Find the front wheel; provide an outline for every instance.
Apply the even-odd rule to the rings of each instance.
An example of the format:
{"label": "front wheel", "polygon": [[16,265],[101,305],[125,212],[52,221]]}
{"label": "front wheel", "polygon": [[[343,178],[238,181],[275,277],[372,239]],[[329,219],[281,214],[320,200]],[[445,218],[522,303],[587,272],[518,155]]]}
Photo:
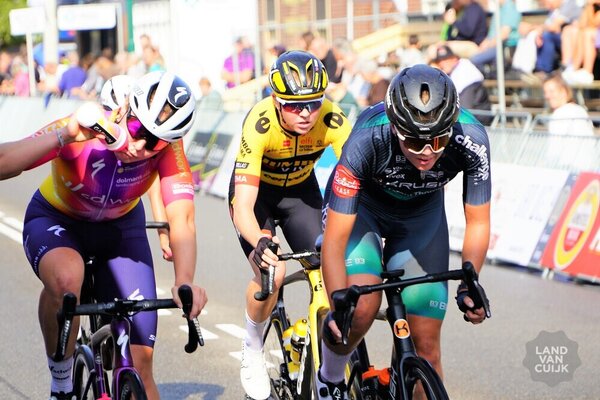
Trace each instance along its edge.
{"label": "front wheel", "polygon": [[286,318],[277,318],[272,316],[268,323],[264,338],[264,351],[266,364],[271,386],[271,395],[274,400],[294,400],[295,386],[290,379],[287,364],[289,359],[289,355],[284,347],[282,337],[284,331],[290,327],[290,321]]}
{"label": "front wheel", "polygon": [[141,379],[135,371],[131,370],[124,370],[116,377],[114,383],[116,389],[112,392],[120,394],[118,400],[147,400],[147,396]]}
{"label": "front wheel", "polygon": [[418,381],[428,400],[447,400],[449,399],[448,395],[438,374],[426,360],[420,357],[406,359],[405,363],[404,382],[407,392],[407,400],[412,400],[414,391],[422,389],[417,385]]}
{"label": "front wheel", "polygon": [[95,375],[94,362],[92,351],[88,346],[81,345],[76,349],[75,358],[73,366],[72,378],[73,382],[73,391],[76,395],[77,399],[84,400],[93,400],[100,397],[99,394],[93,392],[96,390],[93,384]]}

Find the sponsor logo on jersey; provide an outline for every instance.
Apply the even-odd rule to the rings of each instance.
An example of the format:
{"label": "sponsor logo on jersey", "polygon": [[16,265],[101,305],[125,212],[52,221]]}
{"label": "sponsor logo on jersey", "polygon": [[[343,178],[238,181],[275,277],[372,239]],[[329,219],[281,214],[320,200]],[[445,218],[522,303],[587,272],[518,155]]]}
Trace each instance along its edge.
{"label": "sponsor logo on jersey", "polygon": [[328,127],[332,129],[337,129],[341,127],[344,123],[344,117],[342,114],[335,112],[330,112],[324,116],[323,121],[327,127]]}
{"label": "sponsor logo on jersey", "polygon": [[172,192],[174,195],[189,194],[193,196],[194,194],[194,189],[192,184],[190,183],[176,183],[172,185]]}
{"label": "sponsor logo on jersey", "polygon": [[360,183],[358,179],[345,167],[341,165],[338,165],[335,170],[335,172],[332,187],[333,192],[338,196],[344,198],[348,198],[356,196],[357,193],[360,188]]}
{"label": "sponsor logo on jersey", "polygon": [[249,163],[245,162],[241,162],[237,161],[235,164],[235,168],[238,169],[247,169],[249,165]]}
{"label": "sponsor logo on jersey", "polygon": [[263,116],[267,112],[265,111],[259,114],[260,118],[256,121],[255,128],[256,131],[260,134],[265,134],[270,128],[270,122],[269,118]]}
{"label": "sponsor logo on jersey", "polygon": [[479,158],[480,164],[477,169],[479,173],[478,176],[482,181],[489,179],[489,160],[486,146],[473,142],[472,138],[468,134],[467,136],[461,135],[456,135],[455,140],[458,144],[471,151]]}
{"label": "sponsor logo on jersey", "polygon": [[288,139],[287,139],[283,141],[282,145],[285,147],[289,147],[291,145],[291,141]]}

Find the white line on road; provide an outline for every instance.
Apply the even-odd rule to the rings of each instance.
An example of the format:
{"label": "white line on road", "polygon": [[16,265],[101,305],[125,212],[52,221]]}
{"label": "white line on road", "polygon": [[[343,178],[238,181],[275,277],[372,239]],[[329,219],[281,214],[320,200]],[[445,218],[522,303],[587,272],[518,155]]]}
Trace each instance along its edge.
{"label": "white line on road", "polygon": [[246,330],[234,324],[216,324],[215,326],[219,329],[235,337],[240,339],[244,338],[245,334],[246,334]]}
{"label": "white line on road", "polygon": [[22,233],[16,230],[9,226],[2,223],[0,223],[0,234],[2,234],[20,244],[23,242]]}
{"label": "white line on road", "polygon": [[[203,327],[202,326],[201,331],[202,335],[205,340],[212,340],[217,339],[220,337],[210,331],[209,331]],[[179,329],[187,333],[188,333],[188,326],[186,325],[181,325],[180,324]]]}

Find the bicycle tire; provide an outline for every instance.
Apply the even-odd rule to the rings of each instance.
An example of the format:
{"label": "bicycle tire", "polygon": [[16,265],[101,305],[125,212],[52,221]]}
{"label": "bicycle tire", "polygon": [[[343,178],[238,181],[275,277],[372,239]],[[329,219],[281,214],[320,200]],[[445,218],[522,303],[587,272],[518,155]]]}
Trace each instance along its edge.
{"label": "bicycle tire", "polygon": [[135,370],[127,369],[129,370],[123,370],[117,377],[113,377],[114,381],[112,382],[118,387],[115,387],[114,393],[119,393],[119,400],[147,400],[147,396],[141,379]]}
{"label": "bicycle tire", "polygon": [[73,391],[79,400],[93,400],[100,397],[100,394],[96,393],[96,388],[93,384],[96,373],[94,367],[94,359],[91,349],[87,346],[78,346],[75,355],[72,375],[73,387]]}
{"label": "bicycle tire", "polygon": [[282,339],[283,333],[290,325],[289,319],[285,318],[281,320],[270,318],[264,336],[264,348],[265,360],[270,381],[272,398],[276,400],[295,400],[294,394],[296,389],[289,378],[284,356],[285,350]]}
{"label": "bicycle tire", "polygon": [[346,376],[348,391],[348,396],[350,400],[359,400],[376,399],[376,396],[365,396],[363,393],[363,378],[362,380],[363,373],[367,371],[369,367],[368,355],[365,341],[363,339],[352,353],[346,369]]}
{"label": "bicycle tire", "polygon": [[405,360],[404,383],[407,390],[408,398],[407,400],[412,400],[414,387],[420,381],[423,387],[427,400],[448,400],[449,398],[441,379],[433,367],[426,360],[421,357],[411,357]]}

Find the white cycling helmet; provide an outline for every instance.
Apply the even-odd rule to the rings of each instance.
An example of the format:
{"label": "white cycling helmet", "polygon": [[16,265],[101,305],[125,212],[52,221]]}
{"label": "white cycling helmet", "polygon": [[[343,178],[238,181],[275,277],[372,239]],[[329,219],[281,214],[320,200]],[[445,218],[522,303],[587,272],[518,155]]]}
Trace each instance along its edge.
{"label": "white cycling helmet", "polygon": [[105,82],[102,88],[100,97],[102,105],[108,110],[115,110],[125,105],[134,81],[129,75],[116,75]]}
{"label": "white cycling helmet", "polygon": [[[147,74],[140,78],[132,87],[129,100],[131,110],[144,126],[152,134],[160,139],[170,142],[176,141],[184,136],[191,128],[195,115],[196,102],[191,89],[181,78],[169,72],[156,71]],[[165,106],[172,111],[171,115],[163,122],[158,119]]]}

